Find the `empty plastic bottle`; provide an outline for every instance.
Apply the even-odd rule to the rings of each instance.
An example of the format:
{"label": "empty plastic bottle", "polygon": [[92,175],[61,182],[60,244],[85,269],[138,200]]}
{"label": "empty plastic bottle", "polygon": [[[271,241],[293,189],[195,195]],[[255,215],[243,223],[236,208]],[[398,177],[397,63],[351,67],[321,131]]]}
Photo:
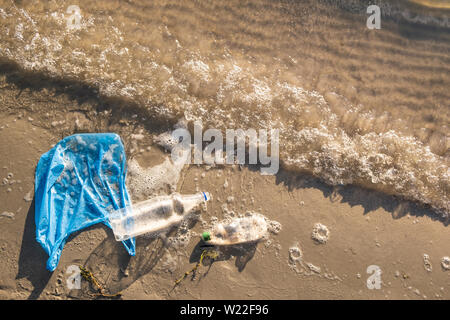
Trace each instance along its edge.
{"label": "empty plastic bottle", "polygon": [[210,199],[210,194],[203,192],[192,195],[181,195],[177,193],[167,196],[160,196],[111,212],[109,217],[109,221],[117,241],[122,241],[140,235],[147,233],[155,233],[166,229],[173,225],[179,224],[184,218],[200,205]]}
{"label": "empty plastic bottle", "polygon": [[230,221],[218,223],[213,227],[211,231],[206,231],[202,233],[201,239],[209,244],[222,246],[223,245],[233,245],[252,242],[257,242],[265,236],[268,230],[268,226],[265,217],[256,213],[252,215],[240,218],[235,218]]}

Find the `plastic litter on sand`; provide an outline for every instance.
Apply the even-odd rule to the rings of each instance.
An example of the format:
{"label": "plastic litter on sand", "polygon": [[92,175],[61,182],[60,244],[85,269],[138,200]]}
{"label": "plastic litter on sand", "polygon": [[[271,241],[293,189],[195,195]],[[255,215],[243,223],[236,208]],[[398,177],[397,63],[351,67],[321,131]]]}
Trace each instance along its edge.
{"label": "plastic litter on sand", "polygon": [[211,199],[208,193],[202,192],[194,195],[181,195],[177,193],[167,196],[160,196],[111,212],[109,219],[112,228],[117,241],[122,241],[139,235],[152,233],[154,234],[167,229],[172,226],[180,224],[183,220],[203,203]]}
{"label": "plastic litter on sand", "polygon": [[243,217],[234,218],[230,220],[226,220],[222,222],[215,224],[211,230],[203,233],[202,235],[202,239],[209,244],[218,245],[233,245],[238,244],[258,241],[265,237],[270,228],[265,217],[258,213],[253,213],[253,214]]}
{"label": "plastic litter on sand", "polygon": [[329,239],[330,233],[327,227],[324,225],[320,223],[316,223],[313,228],[312,235],[313,236],[311,236],[313,240],[320,244],[325,244]]}

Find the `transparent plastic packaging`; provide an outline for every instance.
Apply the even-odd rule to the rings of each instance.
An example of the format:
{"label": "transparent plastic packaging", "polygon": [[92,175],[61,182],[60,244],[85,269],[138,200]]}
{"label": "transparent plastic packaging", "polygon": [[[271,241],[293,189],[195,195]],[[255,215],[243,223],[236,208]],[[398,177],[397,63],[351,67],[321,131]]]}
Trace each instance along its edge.
{"label": "transparent plastic packaging", "polygon": [[174,225],[181,223],[185,218],[202,204],[210,199],[210,194],[203,192],[192,195],[181,195],[177,193],[167,196],[160,196],[134,204],[130,206],[111,212],[109,216],[109,222],[113,231],[117,241],[121,241],[147,233],[156,233],[164,230]]}
{"label": "transparent plastic packaging", "polygon": [[212,230],[203,232],[202,238],[206,243],[214,245],[232,245],[259,241],[268,233],[268,225],[264,216],[257,214],[252,215],[240,218],[235,218],[225,223],[219,223],[214,226]]}

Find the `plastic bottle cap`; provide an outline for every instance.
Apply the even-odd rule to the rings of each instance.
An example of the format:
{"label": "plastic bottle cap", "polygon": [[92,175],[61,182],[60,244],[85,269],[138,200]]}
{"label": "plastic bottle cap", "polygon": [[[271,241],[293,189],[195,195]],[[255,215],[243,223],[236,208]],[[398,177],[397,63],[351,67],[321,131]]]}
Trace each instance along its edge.
{"label": "plastic bottle cap", "polygon": [[202,233],[202,240],[205,241],[209,241],[211,238],[210,233],[205,231],[205,232]]}

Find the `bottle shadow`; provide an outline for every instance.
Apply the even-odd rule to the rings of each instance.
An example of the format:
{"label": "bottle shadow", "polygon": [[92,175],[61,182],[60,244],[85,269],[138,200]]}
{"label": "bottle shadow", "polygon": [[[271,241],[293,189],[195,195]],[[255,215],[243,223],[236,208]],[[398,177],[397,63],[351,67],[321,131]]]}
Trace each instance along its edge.
{"label": "bottle shadow", "polygon": [[165,252],[165,242],[160,238],[136,237],[136,252],[135,256],[130,256],[124,248],[122,243],[114,239],[113,233],[109,231],[108,237],[98,246],[94,250],[82,266],[93,274],[96,280],[106,294],[113,295],[119,293],[118,295],[111,297],[105,297],[99,294],[98,287],[84,278],[81,282],[81,289],[71,290],[67,296],[78,299],[90,299],[94,298],[98,299],[111,298],[115,299],[120,298],[120,293],[134,283],[138,279],[152,270],[163,256]]}
{"label": "bottle shadow", "polygon": [[217,256],[213,258],[207,256],[203,258],[202,263],[204,266],[208,266],[208,270],[206,272],[203,276],[204,278],[206,276],[214,262],[225,261],[235,258],[235,266],[239,272],[242,272],[245,268],[248,262],[253,258],[256,251],[257,246],[258,242],[253,242],[242,244],[237,245],[221,246],[212,246],[207,244],[201,239],[194,248],[190,256],[189,261],[190,263],[199,262],[201,258],[203,252],[206,250],[214,252]]}
{"label": "bottle shadow", "polygon": [[[156,234],[149,234],[136,237],[135,256],[130,256],[121,242],[115,240],[112,230],[105,227],[108,236],[91,253],[85,262],[83,267],[92,273],[98,283],[107,295],[113,295],[121,292],[133,284],[136,280],[149,273],[153,270],[166,253],[169,246],[168,238],[179,232],[178,226],[173,226],[169,229],[167,229],[163,236]],[[69,298],[82,299],[116,299],[120,298],[120,294],[115,296],[105,296],[99,295],[98,287],[85,279],[81,281],[81,288],[72,290],[68,294]],[[190,229],[196,224],[197,220],[194,215],[192,219],[188,219],[186,227]]]}

